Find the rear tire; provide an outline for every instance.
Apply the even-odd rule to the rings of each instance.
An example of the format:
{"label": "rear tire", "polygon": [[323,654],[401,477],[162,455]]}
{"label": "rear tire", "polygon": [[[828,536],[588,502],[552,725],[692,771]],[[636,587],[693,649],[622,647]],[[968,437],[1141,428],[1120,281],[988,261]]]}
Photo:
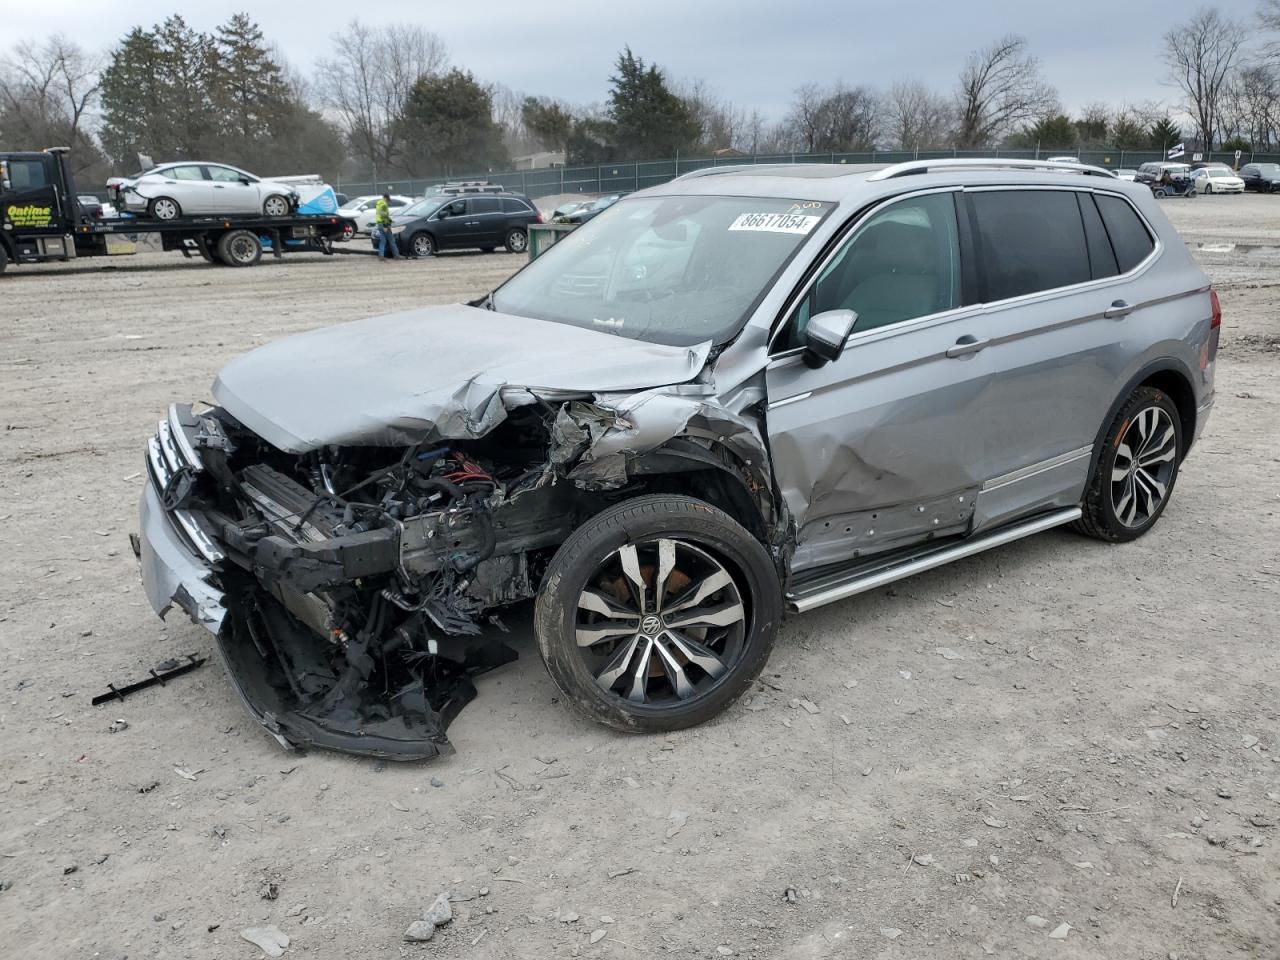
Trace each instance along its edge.
{"label": "rear tire", "polygon": [[506,233],[504,246],[509,253],[522,253],[526,251],[528,247],[528,236],[525,230],[518,228],[513,228]]}
{"label": "rear tire", "polygon": [[[780,585],[771,558],[761,543],[728,515],[702,501],[683,496],[642,496],[617,505],[588,520],[558,549],[543,579],[535,607],[535,630],[541,655],[555,683],[577,710],[605,725],[628,732],[665,732],[695,725],[715,717],[746,691],[767,660],[783,613]],[[645,594],[643,604],[636,601],[638,581]]]}
{"label": "rear tire", "polygon": [[150,201],[148,205],[149,216],[153,219],[165,222],[176,220],[181,216],[181,208],[177,201],[167,197],[159,197]]}
{"label": "rear tire", "polygon": [[1073,525],[1077,531],[1094,538],[1114,543],[1131,541],[1143,535],[1155,525],[1172,496],[1178,474],[1183,447],[1180,415],[1169,395],[1153,387],[1138,387],[1112,420],[1096,460],[1082,504],[1083,516]]}
{"label": "rear tire", "polygon": [[234,230],[222,235],[217,242],[217,251],[219,259],[228,266],[237,267],[244,267],[256,265],[260,261],[262,254],[261,240],[249,230]]}
{"label": "rear tire", "polygon": [[9,257],[7,249],[4,243],[0,242],[0,275],[6,270],[9,261]]}

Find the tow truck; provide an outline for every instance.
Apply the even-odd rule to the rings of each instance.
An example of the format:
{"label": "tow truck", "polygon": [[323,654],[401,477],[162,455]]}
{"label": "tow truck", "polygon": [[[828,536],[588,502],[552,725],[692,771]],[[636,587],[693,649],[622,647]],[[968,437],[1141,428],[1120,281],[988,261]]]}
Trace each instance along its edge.
{"label": "tow truck", "polygon": [[0,274],[11,264],[24,264],[133,253],[138,235],[156,235],[164,251],[179,251],[186,257],[201,256],[206,262],[241,267],[259,263],[266,245],[277,259],[286,251],[310,250],[332,255],[332,243],[352,236],[351,222],[336,216],[297,215],[186,216],[164,222],[129,215],[96,219],[82,210],[68,161],[69,148],[55,147],[40,151],[0,152]]}

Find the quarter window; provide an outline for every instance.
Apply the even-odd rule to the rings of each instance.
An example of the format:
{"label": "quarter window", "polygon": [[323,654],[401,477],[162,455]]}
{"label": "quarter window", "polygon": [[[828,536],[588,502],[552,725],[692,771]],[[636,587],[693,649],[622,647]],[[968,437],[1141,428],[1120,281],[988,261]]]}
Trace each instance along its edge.
{"label": "quarter window", "polygon": [[848,239],[833,261],[824,269],[792,317],[784,349],[800,347],[810,317],[829,310],[850,309],[859,314],[854,331],[864,331],[960,307],[960,259],[955,204],[952,193],[936,193],[898,201],[873,214]]}
{"label": "quarter window", "polygon": [[531,212],[530,208],[522,201],[512,198],[502,198],[502,208],[504,213],[526,214]]}
{"label": "quarter window", "polygon": [[987,289],[987,302],[993,302],[1090,281],[1090,268],[1083,223],[1074,192],[1062,190],[977,191],[971,194]]}
{"label": "quarter window", "polygon": [[1100,214],[1105,225],[1121,272],[1128,272],[1149,256],[1154,247],[1154,241],[1136,212],[1130,204],[1119,197],[1097,194],[1096,198]]}

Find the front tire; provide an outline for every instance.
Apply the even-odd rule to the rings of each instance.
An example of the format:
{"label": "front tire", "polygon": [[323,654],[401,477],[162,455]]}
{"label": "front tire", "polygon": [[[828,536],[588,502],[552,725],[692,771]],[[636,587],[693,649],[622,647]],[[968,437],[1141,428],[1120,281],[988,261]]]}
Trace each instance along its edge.
{"label": "front tire", "polygon": [[605,725],[628,732],[666,732],[700,724],[722,712],[746,690],[767,661],[782,616],[781,589],[767,550],[745,529],[721,510],[688,496],[643,496],[614,506],[585,522],[559,549],[548,568],[536,601],[535,630],[543,660],[558,687],[578,710]]}
{"label": "front tire", "polygon": [[504,245],[507,251],[511,253],[522,253],[526,251],[528,246],[528,236],[525,230],[518,228],[512,228],[506,233]]}
{"label": "front tire", "polygon": [[[410,241],[410,248],[414,256],[418,258],[427,258],[432,256],[435,252],[435,246],[434,241],[430,234],[424,233],[418,233],[413,236]],[[393,236],[390,242],[397,242],[397,238]]]}
{"label": "front tire", "polygon": [[266,198],[263,205],[263,212],[265,216],[272,217],[281,217],[289,215],[290,205],[288,199],[279,195],[271,195]]}
{"label": "front tire", "polygon": [[150,201],[148,205],[148,212],[151,218],[159,221],[168,222],[178,219],[181,215],[181,208],[177,201],[167,197],[159,197]]}
{"label": "front tire", "polygon": [[1178,474],[1183,446],[1180,416],[1170,396],[1153,387],[1143,386],[1137,389],[1116,415],[1106,434],[1085,494],[1082,518],[1074,524],[1078,531],[1094,538],[1114,543],[1131,541],[1143,535],[1154,526],[1171,498]]}

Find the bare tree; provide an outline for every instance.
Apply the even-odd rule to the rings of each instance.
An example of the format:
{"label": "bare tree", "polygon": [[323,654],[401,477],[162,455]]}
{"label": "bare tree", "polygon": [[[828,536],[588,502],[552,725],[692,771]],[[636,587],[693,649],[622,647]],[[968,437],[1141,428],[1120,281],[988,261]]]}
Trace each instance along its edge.
{"label": "bare tree", "polygon": [[20,42],[14,52],[0,61],[0,141],[20,150],[59,145],[73,147],[73,161],[80,170],[99,159],[89,122],[99,92],[101,60],[64,36],[56,34],[41,42]]}
{"label": "bare tree", "polygon": [[1021,36],[1010,34],[983,49],[971,53],[960,76],[956,97],[957,123],[957,147],[976,148],[989,146],[1022,125],[1058,111],[1056,90],[1042,78],[1038,60],[1026,53],[1027,41]]}
{"label": "bare tree", "polygon": [[919,80],[896,82],[890,89],[885,101],[886,120],[888,127],[888,136],[900,150],[917,150],[942,146],[948,140],[953,121],[952,105],[946,98],[930,90]]}
{"label": "bare tree", "polygon": [[683,100],[700,129],[699,143],[709,150],[732,148],[745,153],[753,152],[749,127],[750,119],[744,110],[718,95],[704,80],[698,79],[691,82],[678,85],[675,92]]}
{"label": "bare tree", "polygon": [[1217,134],[1228,78],[1239,57],[1246,35],[1243,25],[1227,17],[1215,8],[1201,8],[1187,22],[1177,25],[1165,34],[1165,61],[1168,66],[1170,79],[1184,97],[1183,105],[1195,124],[1198,138],[1206,149],[1210,149]]}
{"label": "bare tree", "polygon": [[1268,151],[1276,139],[1277,128],[1280,124],[1280,80],[1274,67],[1266,63],[1254,63],[1242,67],[1229,78],[1227,90],[1223,100],[1221,128],[1225,137],[1233,134],[1247,140],[1255,151]]}
{"label": "bare tree", "polygon": [[402,154],[399,122],[414,84],[420,77],[439,74],[449,61],[446,48],[439,36],[413,24],[392,24],[371,28],[354,19],[343,33],[333,35],[334,57],[317,62],[315,85],[324,105],[336,112],[353,149],[376,169],[380,166],[385,170],[395,166]]}
{"label": "bare tree", "polygon": [[793,131],[797,146],[802,151],[813,153],[866,150],[873,148],[880,135],[883,111],[880,97],[870,88],[860,86],[851,88],[838,81],[829,90],[810,83],[798,88],[786,121]]}

